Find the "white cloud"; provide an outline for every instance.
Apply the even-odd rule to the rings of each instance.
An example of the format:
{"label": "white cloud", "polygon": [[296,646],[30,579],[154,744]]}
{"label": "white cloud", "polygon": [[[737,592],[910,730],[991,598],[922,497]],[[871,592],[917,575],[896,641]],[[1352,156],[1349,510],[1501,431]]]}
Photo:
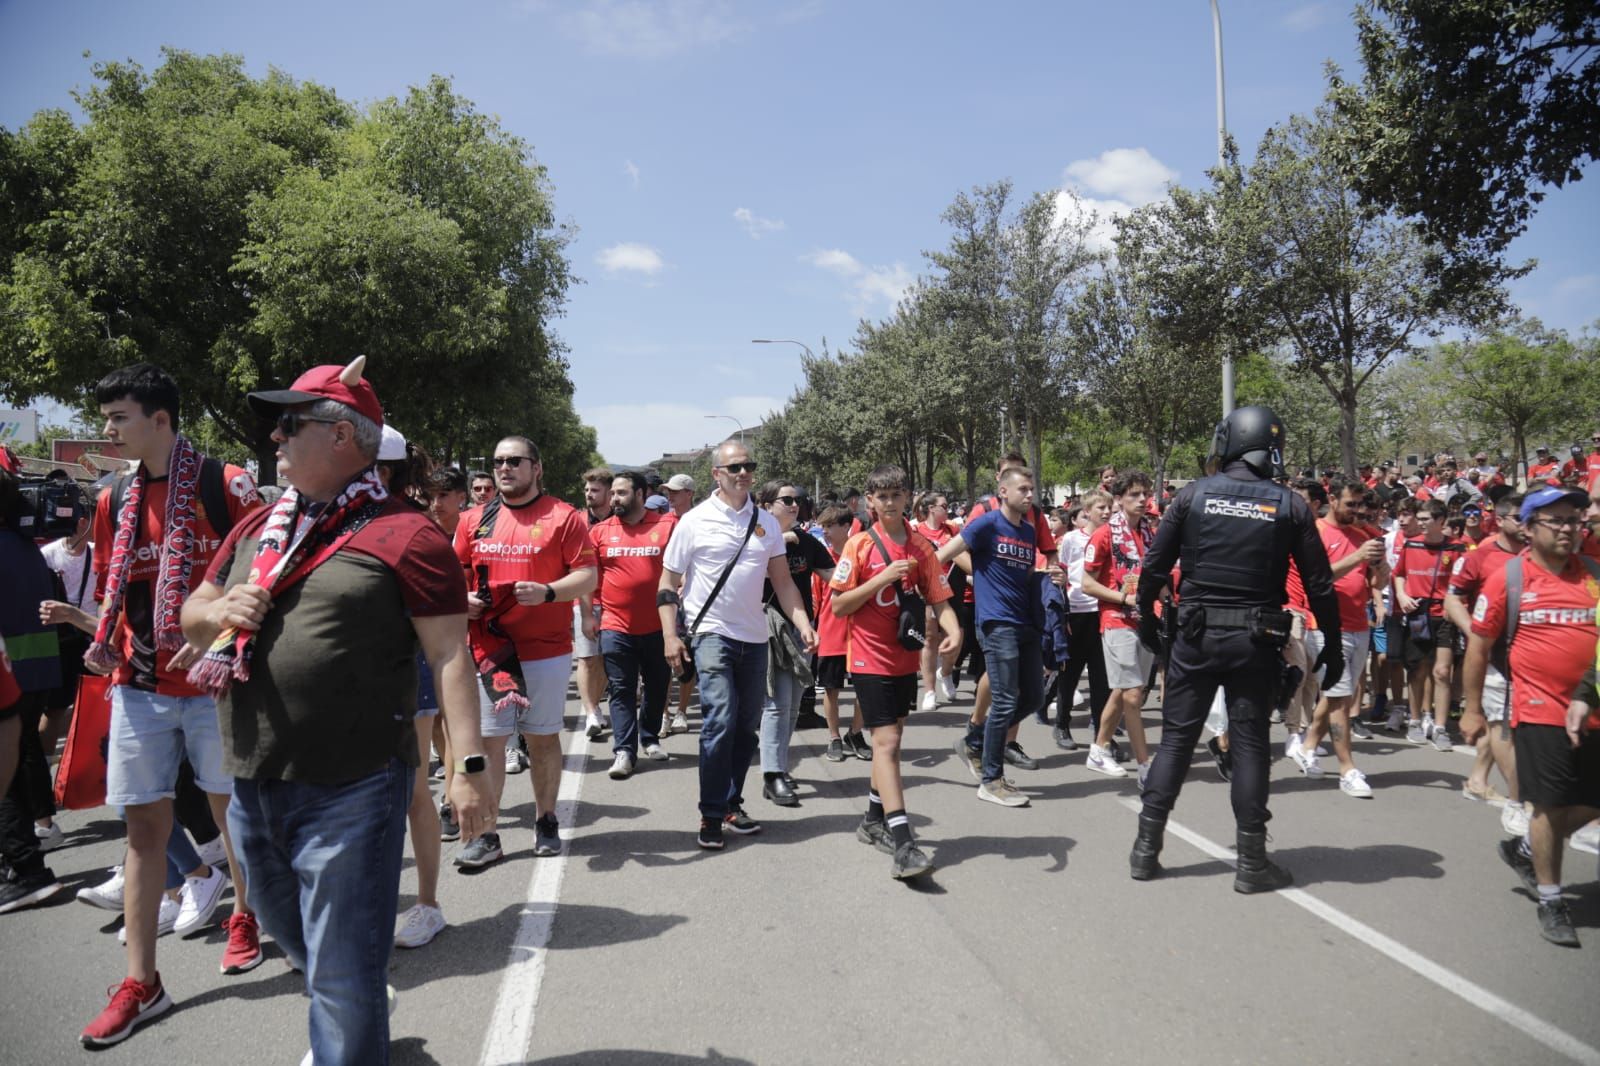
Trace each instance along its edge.
{"label": "white cloud", "polygon": [[708,418],[707,415],[730,415],[747,429],[761,423],[769,412],[782,409],[784,402],[780,397],[758,395],[707,397],[703,404],[655,402],[578,406],[579,419],[596,429],[598,450],[608,461],[630,465],[643,465],[660,457],[663,453],[689,450],[720,441],[739,432],[727,418]]}
{"label": "white cloud", "polygon": [[749,208],[739,207],[733,213],[733,217],[752,239],[758,240],[763,236],[770,233],[784,230],[786,226],[782,220],[769,219],[756,215]]}
{"label": "white cloud", "polygon": [[1180,173],[1162,164],[1146,148],[1111,148],[1093,159],[1077,160],[1066,166],[1065,175],[1069,182],[1086,192],[1137,206],[1158,200],[1166,196],[1166,186],[1178,179]]}
{"label": "white cloud", "polygon": [[597,256],[597,262],[607,273],[634,272],[653,277],[664,268],[665,264],[658,250],[644,244],[633,242],[622,242],[603,249]]}
{"label": "white cloud", "polygon": [[1291,32],[1300,33],[1307,32],[1317,28],[1325,23],[1329,14],[1327,5],[1323,3],[1311,3],[1296,8],[1287,13],[1280,21],[1280,25]]}
{"label": "white cloud", "polygon": [[1059,224],[1066,219],[1090,218],[1090,227],[1086,242],[1092,250],[1111,251],[1115,234],[1115,220],[1137,207],[1165,198],[1168,184],[1178,181],[1179,173],[1163,164],[1144,148],[1111,148],[1095,158],[1073,161],[1064,170],[1064,189],[1057,193],[1055,204],[1055,222]]}
{"label": "white cloud", "polygon": [[749,25],[738,6],[729,0],[590,0],[570,8],[545,0],[532,0],[526,6],[536,11],[555,11],[567,31],[590,53],[642,58],[659,58],[694,49],[719,45],[748,33]]}
{"label": "white cloud", "polygon": [[849,282],[849,296],[855,305],[858,314],[863,314],[869,309],[880,307],[893,309],[915,281],[915,276],[900,261],[887,266],[866,266],[848,252],[840,249],[825,249],[806,254],[802,259]]}
{"label": "white cloud", "polygon": [[641,169],[630,159],[624,161],[623,172],[629,176],[633,188],[638,189],[640,182]]}

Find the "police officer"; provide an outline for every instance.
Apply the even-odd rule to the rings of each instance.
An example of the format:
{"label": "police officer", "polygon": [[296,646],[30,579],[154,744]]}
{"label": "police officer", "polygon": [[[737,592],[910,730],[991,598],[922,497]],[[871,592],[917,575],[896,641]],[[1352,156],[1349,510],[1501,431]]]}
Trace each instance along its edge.
{"label": "police officer", "polygon": [[1184,487],[1167,510],[1143,566],[1138,587],[1141,641],[1154,650],[1160,642],[1160,628],[1152,609],[1181,555],[1182,577],[1167,671],[1161,744],[1146,782],[1137,838],[1130,856],[1131,877],[1145,881],[1157,876],[1166,820],[1176,801],[1217,687],[1225,687],[1233,766],[1231,792],[1237,827],[1236,892],[1253,893],[1286,887],[1293,878],[1265,857],[1269,756],[1269,714],[1283,671],[1282,650],[1289,634],[1289,615],[1282,609],[1289,558],[1296,562],[1314,615],[1327,638],[1316,665],[1324,668],[1323,689],[1335,684],[1344,669],[1330,565],[1311,510],[1301,497],[1270,479],[1281,472],[1282,424],[1267,407],[1247,406],[1233,411],[1216,428],[1207,476]]}

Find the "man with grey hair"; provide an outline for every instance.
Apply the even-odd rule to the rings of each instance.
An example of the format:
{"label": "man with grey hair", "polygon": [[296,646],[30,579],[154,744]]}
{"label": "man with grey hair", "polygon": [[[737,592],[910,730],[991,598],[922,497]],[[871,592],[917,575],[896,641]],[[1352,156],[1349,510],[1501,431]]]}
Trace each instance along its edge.
{"label": "man with grey hair", "polygon": [[348,367],[322,366],[303,374],[290,389],[250,393],[251,408],[275,421],[278,470],[291,486],[278,503],[236,526],[182,612],[185,636],[208,651],[189,677],[217,699],[226,770],[236,779],[228,820],[261,922],[306,979],[310,1005],[308,1061],[320,1065],[388,1062],[387,962],[393,939],[405,827],[419,753],[414,727],[419,643],[432,671],[456,762],[450,800],[465,840],[493,828],[494,809],[479,730],[473,667],[467,650],[466,587],[448,541],[425,513],[387,491],[375,465],[384,414],[358,359]]}

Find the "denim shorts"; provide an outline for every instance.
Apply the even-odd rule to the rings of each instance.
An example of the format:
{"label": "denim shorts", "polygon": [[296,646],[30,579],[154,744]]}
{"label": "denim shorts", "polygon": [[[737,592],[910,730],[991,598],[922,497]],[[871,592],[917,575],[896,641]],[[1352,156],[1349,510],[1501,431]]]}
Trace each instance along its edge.
{"label": "denim shorts", "polygon": [[561,655],[548,658],[520,662],[530,704],[519,713],[509,709],[497,712],[480,684],[480,724],[482,737],[505,737],[517,732],[533,735],[553,735],[561,732],[564,725],[564,712],[568,685],[572,670],[572,655]]}
{"label": "denim shorts", "polygon": [[111,689],[112,703],[108,740],[106,803],[116,806],[136,806],[174,797],[179,766],[186,753],[199,788],[211,794],[230,795],[234,784],[222,769],[222,745],[215,702],[208,696],[176,697],[118,684]]}

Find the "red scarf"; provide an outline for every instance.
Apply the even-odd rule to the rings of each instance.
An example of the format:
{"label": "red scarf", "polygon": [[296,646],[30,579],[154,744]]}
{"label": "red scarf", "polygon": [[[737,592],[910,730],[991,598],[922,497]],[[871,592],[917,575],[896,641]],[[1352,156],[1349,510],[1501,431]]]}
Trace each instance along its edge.
{"label": "red scarf", "polygon": [[[159,547],[158,576],[155,590],[154,633],[157,649],[173,653],[185,645],[180,622],[181,606],[189,594],[196,537],[197,486],[202,457],[184,436],[176,435],[168,466],[168,484],[163,539]],[[85,663],[104,671],[121,666],[122,655],[110,640],[122,615],[128,578],[134,557],[147,471],[142,464],[130,481],[116,520],[117,526],[108,567],[107,609],[102,613],[91,646],[85,654]]]}
{"label": "red scarf", "polygon": [[[315,515],[301,513],[299,492],[293,488],[284,493],[262,526],[248,580],[270,592],[274,600],[287,588],[303,579],[342,548],[349,538],[376,516],[389,496],[374,466],[369,466],[345,487],[336,498]],[[217,699],[227,692],[233,681],[247,681],[257,631],[229,626],[220,632],[203,658],[189,672],[188,681]]]}
{"label": "red scarf", "polygon": [[[1142,517],[1137,527],[1131,526],[1124,512],[1119,509],[1112,511],[1109,521],[1113,558],[1122,570],[1135,570],[1141,568],[1143,560],[1155,538],[1156,526],[1147,516]],[[1130,623],[1138,620],[1137,606],[1127,606],[1122,608],[1124,616]]]}

